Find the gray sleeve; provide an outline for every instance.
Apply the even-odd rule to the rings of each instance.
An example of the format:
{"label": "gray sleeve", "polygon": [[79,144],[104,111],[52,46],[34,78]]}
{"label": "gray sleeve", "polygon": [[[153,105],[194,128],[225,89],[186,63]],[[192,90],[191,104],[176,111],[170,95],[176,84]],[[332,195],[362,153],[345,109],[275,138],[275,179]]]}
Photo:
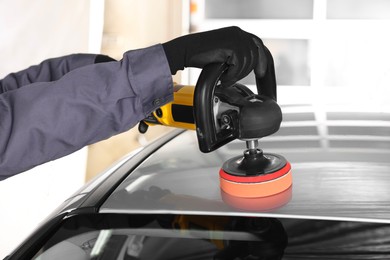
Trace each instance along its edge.
{"label": "gray sleeve", "polygon": [[46,60],[37,65],[32,66],[24,70],[17,72],[11,73],[1,80],[0,81],[0,94],[9,91],[26,86],[36,82],[44,82],[55,81],[59,79],[63,76],[70,71],[87,65],[94,64],[97,57],[101,56],[103,55],[89,54],[72,54],[66,56],[49,59]]}
{"label": "gray sleeve", "polygon": [[89,144],[102,140],[131,128],[155,109],[173,99],[173,85],[169,67],[162,45],[156,45],[152,47],[126,52],[120,62],[110,62],[88,65],[72,70],[56,81],[33,83],[27,86],[0,94],[0,180],[4,179],[43,163],[69,154]]}

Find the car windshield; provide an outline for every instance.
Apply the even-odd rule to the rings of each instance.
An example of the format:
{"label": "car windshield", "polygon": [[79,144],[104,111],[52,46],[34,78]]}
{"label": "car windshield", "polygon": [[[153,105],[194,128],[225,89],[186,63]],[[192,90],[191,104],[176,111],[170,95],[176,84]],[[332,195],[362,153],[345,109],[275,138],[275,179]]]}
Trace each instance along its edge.
{"label": "car windshield", "polygon": [[140,259],[237,259],[300,259],[304,258],[317,259],[374,259],[388,259],[390,250],[390,225],[377,223],[294,219],[285,219],[250,217],[236,217],[189,215],[155,215],[94,214],[69,217],[49,240],[45,242],[33,259],[41,260],[46,259],[100,259]]}

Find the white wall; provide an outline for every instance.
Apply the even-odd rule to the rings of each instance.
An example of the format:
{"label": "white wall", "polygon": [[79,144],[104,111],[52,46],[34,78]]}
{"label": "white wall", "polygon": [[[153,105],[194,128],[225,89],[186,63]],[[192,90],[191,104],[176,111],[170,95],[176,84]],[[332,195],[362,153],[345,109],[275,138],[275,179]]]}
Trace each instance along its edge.
{"label": "white wall", "polygon": [[[85,0],[37,0],[33,1],[27,0],[0,0],[0,7],[1,12],[0,21],[0,78],[11,72],[23,69],[44,59],[71,53],[80,52],[96,51],[100,50],[103,20],[103,1]],[[4,257],[19,243],[54,209],[84,183],[86,158],[86,148],[65,158],[45,164],[27,172],[0,182],[0,260]]]}

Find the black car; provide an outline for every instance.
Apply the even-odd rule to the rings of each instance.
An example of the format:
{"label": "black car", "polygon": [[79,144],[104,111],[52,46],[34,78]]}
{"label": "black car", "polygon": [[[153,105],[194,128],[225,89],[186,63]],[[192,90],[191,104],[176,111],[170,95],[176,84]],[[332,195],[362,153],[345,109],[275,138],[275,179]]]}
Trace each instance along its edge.
{"label": "black car", "polygon": [[260,146],[264,151],[282,154],[292,165],[293,185],[283,192],[273,196],[254,199],[246,199],[229,196],[220,189],[218,173],[224,161],[241,153],[245,148],[245,144],[237,139],[210,153],[200,153],[195,131],[175,130],[148,146],[128,156],[110,170],[102,174],[70,198],[40,227],[6,259],[390,259],[390,113],[376,112],[362,113],[323,108],[318,112],[315,105],[306,105],[282,106],[284,121],[278,133],[260,140]]}

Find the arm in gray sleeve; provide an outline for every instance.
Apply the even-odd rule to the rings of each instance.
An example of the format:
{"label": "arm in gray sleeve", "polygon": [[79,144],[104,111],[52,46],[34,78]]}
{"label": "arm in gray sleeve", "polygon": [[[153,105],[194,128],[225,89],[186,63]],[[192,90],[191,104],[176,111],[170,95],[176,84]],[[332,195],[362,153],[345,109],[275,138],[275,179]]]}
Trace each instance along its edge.
{"label": "arm in gray sleeve", "polygon": [[173,99],[173,84],[169,66],[162,45],[156,45],[152,47],[126,52],[120,62],[109,62],[83,66],[70,71],[55,81],[49,82],[36,82],[27,86],[5,92],[0,94],[0,180],[4,179],[43,163],[69,154],[89,144],[102,140],[131,128],[155,109]]}
{"label": "arm in gray sleeve", "polygon": [[64,75],[70,71],[87,65],[94,64],[96,60],[101,60],[104,55],[88,54],[73,54],[65,56],[56,58],[48,59],[44,61],[37,65],[32,66],[24,70],[7,75],[4,79],[0,80],[0,94],[9,91],[25,86],[29,85],[36,82],[44,82],[55,81],[59,79]]}

